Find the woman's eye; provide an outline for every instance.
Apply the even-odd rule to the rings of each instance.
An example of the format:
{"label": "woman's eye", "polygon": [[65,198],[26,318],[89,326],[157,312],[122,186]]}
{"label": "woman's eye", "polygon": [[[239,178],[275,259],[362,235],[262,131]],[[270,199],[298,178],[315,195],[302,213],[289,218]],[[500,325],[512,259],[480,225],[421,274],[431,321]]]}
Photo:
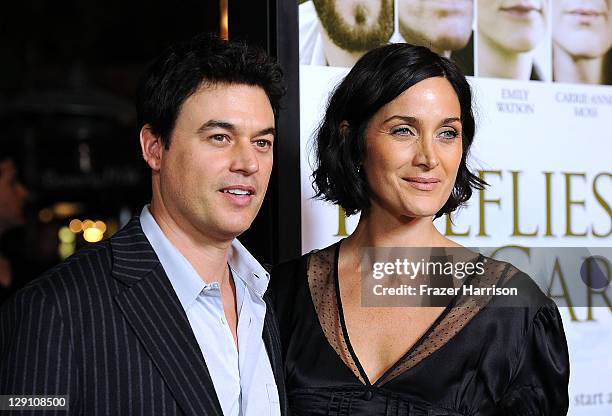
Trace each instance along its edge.
{"label": "woman's eye", "polygon": [[414,135],[410,128],[406,127],[398,127],[393,129],[392,129],[391,133],[395,135]]}
{"label": "woman's eye", "polygon": [[440,133],[440,137],[441,137],[444,139],[448,139],[450,140],[455,139],[458,137],[458,133],[456,131],[452,130],[445,130]]}

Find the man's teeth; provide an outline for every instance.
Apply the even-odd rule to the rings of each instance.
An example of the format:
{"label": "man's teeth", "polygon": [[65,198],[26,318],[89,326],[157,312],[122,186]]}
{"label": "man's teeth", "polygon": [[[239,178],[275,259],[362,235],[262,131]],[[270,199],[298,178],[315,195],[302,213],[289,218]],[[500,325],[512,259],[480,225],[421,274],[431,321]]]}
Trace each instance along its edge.
{"label": "man's teeth", "polygon": [[229,193],[237,195],[249,195],[250,193],[250,192],[246,190],[236,189],[227,189],[222,191],[225,193]]}

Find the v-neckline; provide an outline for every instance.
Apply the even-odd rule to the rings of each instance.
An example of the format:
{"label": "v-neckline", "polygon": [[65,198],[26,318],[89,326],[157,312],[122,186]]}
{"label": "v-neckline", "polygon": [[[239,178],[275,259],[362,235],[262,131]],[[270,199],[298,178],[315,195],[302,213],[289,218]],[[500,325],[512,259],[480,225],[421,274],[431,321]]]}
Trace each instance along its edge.
{"label": "v-neckline", "polygon": [[351,343],[347,327],[346,325],[340,288],[339,275],[339,260],[340,248],[344,238],[336,244],[334,261],[333,276],[337,308],[343,337],[350,355],[367,387],[380,387],[383,383],[379,383],[382,381],[413,353],[415,349],[419,347],[448,314],[456,303],[460,294],[455,295],[441,313],[428,328],[413,344],[407,351],[378,377],[374,383],[371,382],[356,353]]}

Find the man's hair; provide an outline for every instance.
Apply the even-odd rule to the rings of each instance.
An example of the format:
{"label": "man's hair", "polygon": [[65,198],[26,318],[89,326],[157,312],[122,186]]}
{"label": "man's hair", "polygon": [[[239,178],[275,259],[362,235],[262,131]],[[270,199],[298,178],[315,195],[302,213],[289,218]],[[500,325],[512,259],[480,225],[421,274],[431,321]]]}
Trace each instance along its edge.
{"label": "man's hair", "polygon": [[141,79],[137,97],[137,109],[139,126],[150,125],[153,134],[161,139],[167,149],[170,145],[172,132],[181,107],[185,100],[203,86],[221,84],[243,84],[260,87],[266,92],[275,116],[278,112],[281,98],[284,93],[282,82],[282,72],[278,64],[267,55],[262,49],[242,43],[222,40],[211,34],[200,34],[188,40],[171,45],[150,65]]}
{"label": "man's hair", "polygon": [[[461,111],[463,153],[453,190],[447,201],[435,217],[454,211],[471,197],[473,189],[482,189],[487,184],[468,169],[466,162],[475,132],[475,122],[472,109],[471,89],[465,77],[457,65],[450,60],[442,57],[424,47],[398,43],[380,47],[365,54],[332,93],[325,115],[315,136],[316,156],[316,168],[313,173],[313,184],[318,198],[341,205],[349,216],[370,207],[370,193],[362,165],[366,156],[366,132],[369,121],[382,107],[396,98],[407,89],[421,81],[434,77],[444,77],[449,81],[458,97]],[[348,122],[348,131],[342,128],[343,122]]]}

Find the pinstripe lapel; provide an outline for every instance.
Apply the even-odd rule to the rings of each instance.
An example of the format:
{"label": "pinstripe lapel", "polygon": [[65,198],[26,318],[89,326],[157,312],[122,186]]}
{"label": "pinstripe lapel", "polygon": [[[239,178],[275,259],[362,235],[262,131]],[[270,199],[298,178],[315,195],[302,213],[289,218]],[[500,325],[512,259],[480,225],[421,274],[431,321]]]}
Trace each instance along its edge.
{"label": "pinstripe lapel", "polygon": [[188,415],[223,415],[211,378],[196,340],[183,309],[156,255],[142,230],[137,216],[123,229],[110,239],[113,255],[113,276],[129,287],[114,297],[122,312],[164,379],[181,409]]}
{"label": "pinstripe lapel", "polygon": [[266,303],[266,312],[263,333],[263,339],[270,361],[274,375],[278,390],[281,415],[288,415],[286,391],[284,379],[284,370],[281,347],[280,332],[277,319],[274,313],[274,310],[268,296],[263,296]]}

